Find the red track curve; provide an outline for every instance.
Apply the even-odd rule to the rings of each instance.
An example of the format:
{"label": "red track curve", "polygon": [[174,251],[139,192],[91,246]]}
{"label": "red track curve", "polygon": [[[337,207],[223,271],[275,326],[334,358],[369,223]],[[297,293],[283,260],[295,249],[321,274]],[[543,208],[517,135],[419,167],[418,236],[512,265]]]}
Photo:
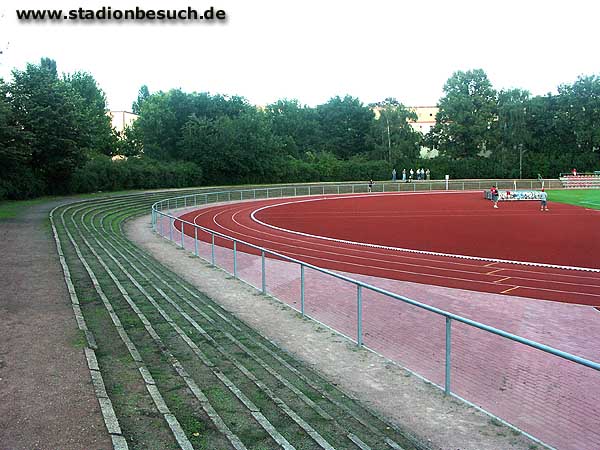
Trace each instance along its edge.
{"label": "red track curve", "polygon": [[[381,246],[466,255],[476,257],[593,268],[600,268],[600,211],[553,203],[549,212],[540,212],[538,202],[503,202],[497,210],[477,192],[426,194],[373,194],[275,199],[227,204],[205,208],[182,215],[182,219],[239,239],[324,268],[412,282],[600,307],[600,273],[596,271],[583,271],[491,261],[487,259],[467,259],[354,244],[339,240],[373,244]],[[249,248],[239,245],[237,250],[258,253]],[[216,244],[231,246],[231,242],[217,239]],[[199,234],[199,238],[208,240],[208,236]],[[194,235],[190,229],[185,234]]]}

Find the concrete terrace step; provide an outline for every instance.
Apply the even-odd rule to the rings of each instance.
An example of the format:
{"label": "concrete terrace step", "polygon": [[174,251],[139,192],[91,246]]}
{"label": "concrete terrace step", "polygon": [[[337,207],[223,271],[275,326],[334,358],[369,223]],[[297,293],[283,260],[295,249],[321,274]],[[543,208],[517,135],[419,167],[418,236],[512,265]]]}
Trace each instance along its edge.
{"label": "concrete terrace step", "polygon": [[[209,400],[211,390],[221,386],[233,394],[241,414],[251,416],[272,442],[283,448],[305,446],[308,441],[321,448],[415,448],[412,442],[396,430],[335,389],[313,372],[302,366],[234,318],[129,242],[120,233],[122,222],[130,216],[145,211],[161,194],[151,194],[78,203],[58,210],[62,220],[57,232],[66,248],[66,260],[69,266],[84,266],[106,313],[112,317],[112,322],[140,372],[148,393],[181,448],[192,448],[195,434],[178,420],[178,410],[170,405],[167,386],[171,383],[150,374],[158,370],[186,385],[196,404],[204,409],[205,415],[234,448],[245,448],[243,432],[235,433],[236,423],[230,423],[231,411],[222,413],[217,401]],[[157,367],[155,361],[146,365],[144,356],[149,350],[137,350],[150,344],[161,353],[164,363]],[[95,314],[89,305],[82,308],[83,315]],[[205,376],[207,369],[214,377],[207,387]],[[102,353],[104,343],[99,336],[97,345]],[[122,436],[129,437],[125,428]]]}

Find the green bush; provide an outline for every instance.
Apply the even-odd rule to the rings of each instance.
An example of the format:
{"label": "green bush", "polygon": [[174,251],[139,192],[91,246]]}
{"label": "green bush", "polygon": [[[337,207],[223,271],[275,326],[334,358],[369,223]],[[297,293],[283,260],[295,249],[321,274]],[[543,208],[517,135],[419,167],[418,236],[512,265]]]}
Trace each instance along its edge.
{"label": "green bush", "polygon": [[161,162],[154,160],[142,158],[131,158],[126,160],[114,161],[107,157],[97,156],[88,161],[84,166],[76,171],[71,180],[71,191],[75,193],[83,193],[99,191],[110,191],[130,189],[177,188],[202,185],[202,169],[195,164],[187,162]]}

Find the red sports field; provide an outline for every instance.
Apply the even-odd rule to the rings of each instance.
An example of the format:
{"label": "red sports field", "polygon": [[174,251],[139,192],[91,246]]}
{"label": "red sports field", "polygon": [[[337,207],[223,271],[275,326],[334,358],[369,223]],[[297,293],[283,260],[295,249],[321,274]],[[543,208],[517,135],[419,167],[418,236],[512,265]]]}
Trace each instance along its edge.
{"label": "red sports field", "polygon": [[[330,269],[419,283],[573,303],[600,307],[600,211],[550,202],[550,212],[541,212],[537,201],[501,202],[499,209],[493,209],[490,201],[484,200],[481,192],[440,192],[436,193],[405,193],[369,194],[262,200],[221,205],[187,213],[181,218],[202,226],[312,264]],[[186,234],[193,236],[193,230],[186,228]],[[238,250],[249,250],[238,245]],[[219,245],[228,245],[218,239]]]}

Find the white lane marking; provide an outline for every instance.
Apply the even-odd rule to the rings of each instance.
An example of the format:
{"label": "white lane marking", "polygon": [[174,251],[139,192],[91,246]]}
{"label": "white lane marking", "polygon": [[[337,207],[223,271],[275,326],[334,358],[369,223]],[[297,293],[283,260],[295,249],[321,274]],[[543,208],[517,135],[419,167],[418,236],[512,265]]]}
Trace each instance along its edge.
{"label": "white lane marking", "polygon": [[[221,229],[236,235],[252,239],[259,239],[267,243],[273,244],[274,248],[281,253],[298,258],[302,257],[330,263],[347,264],[352,266],[372,268],[392,272],[433,277],[451,280],[469,281],[478,283],[498,285],[507,285],[498,281],[490,282],[471,278],[453,277],[422,272],[417,272],[373,265],[343,261],[315,256],[313,247],[301,247],[297,243],[305,243],[309,245],[313,242],[303,240],[264,232],[245,226],[237,220],[236,216],[245,210],[237,210],[233,207],[219,210],[212,218],[213,223]],[[321,253],[333,256],[341,256],[359,260],[365,260],[371,262],[380,262],[386,264],[409,266],[440,271],[455,272],[470,275],[486,275],[485,273],[408,263],[404,262],[391,261],[387,259],[377,259],[360,255],[350,255],[343,253],[320,250]],[[290,244],[261,237],[250,235],[228,227],[219,221],[219,217],[232,210],[236,212],[230,217],[232,221],[242,228],[277,238],[288,240],[294,243]],[[598,288],[598,285],[587,285],[580,283],[573,283],[561,281],[546,281],[522,276],[518,277],[506,277],[518,280],[552,283],[579,287],[584,286]],[[596,296],[600,295],[581,292],[539,288],[541,290],[562,293],[578,294]],[[309,254],[283,250],[280,247],[291,247],[297,250],[305,250]],[[314,244],[324,247],[338,249],[339,246],[315,243]],[[396,256],[389,253],[380,254],[367,251],[367,252],[383,256]],[[527,287],[534,290],[538,288]],[[541,274],[548,275],[542,271]]]}

